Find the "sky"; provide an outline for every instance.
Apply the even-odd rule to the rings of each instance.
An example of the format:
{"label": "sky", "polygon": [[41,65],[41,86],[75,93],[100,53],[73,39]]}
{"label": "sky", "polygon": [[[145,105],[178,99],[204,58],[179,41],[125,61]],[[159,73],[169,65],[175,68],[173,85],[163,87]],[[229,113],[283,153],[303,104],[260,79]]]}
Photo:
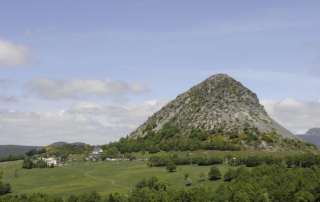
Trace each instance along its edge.
{"label": "sky", "polygon": [[320,1],[274,0],[265,1],[247,0],[240,1],[236,0],[222,1],[202,0],[198,1],[186,0],[122,0],[116,1],[106,0],[86,1],[82,0],[72,1],[58,0],[52,1],[32,0],[28,1],[2,0],[0,6],[0,144],[31,145],[45,146],[57,141],[76,142],[83,142],[93,145],[107,144],[116,141],[132,132],[150,116],[171,100],[212,75],[222,73],[229,75],[257,94],[259,100],[273,119],[295,134],[302,134],[311,128],[320,126]]}

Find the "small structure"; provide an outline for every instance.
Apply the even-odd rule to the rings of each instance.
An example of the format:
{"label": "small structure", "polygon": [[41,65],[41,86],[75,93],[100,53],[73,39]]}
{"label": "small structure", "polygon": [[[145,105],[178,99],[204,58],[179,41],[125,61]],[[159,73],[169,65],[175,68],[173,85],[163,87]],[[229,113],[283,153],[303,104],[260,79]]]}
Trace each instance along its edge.
{"label": "small structure", "polygon": [[57,160],[53,158],[46,158],[48,159],[44,158],[42,160],[46,162],[48,166],[51,166],[53,164],[55,167],[57,164]]}
{"label": "small structure", "polygon": [[93,152],[92,153],[92,154],[97,155],[101,154],[102,152],[103,154],[103,150],[102,149],[98,147],[99,148],[94,148]]}
{"label": "small structure", "polygon": [[103,153],[103,150],[99,147],[96,148],[95,147],[92,153],[91,152],[89,159],[90,157],[90,160],[94,161],[98,161],[100,158],[100,154]]}

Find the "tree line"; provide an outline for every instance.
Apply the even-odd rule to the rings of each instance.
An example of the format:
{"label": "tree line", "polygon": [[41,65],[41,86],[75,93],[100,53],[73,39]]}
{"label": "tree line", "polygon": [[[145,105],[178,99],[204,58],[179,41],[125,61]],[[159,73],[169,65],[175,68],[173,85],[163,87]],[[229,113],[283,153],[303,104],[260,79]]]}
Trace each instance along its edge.
{"label": "tree line", "polygon": [[204,157],[202,156],[194,156],[190,154],[186,157],[182,157],[175,154],[171,155],[154,155],[149,158],[148,164],[150,167],[155,166],[166,166],[169,162],[173,162],[176,165],[181,165],[196,164],[199,166],[205,166],[210,165],[221,164],[224,162],[232,166],[238,166],[243,165],[249,167],[254,167],[265,164],[268,165],[275,165],[284,164],[287,168],[296,167],[302,167],[304,168],[314,166],[320,166],[320,156],[316,154],[310,153],[301,153],[303,154],[298,154],[281,157],[276,157],[271,155],[265,156],[261,156],[257,155],[242,157],[244,156],[240,156],[234,157],[229,154],[223,157],[213,156]]}
{"label": "tree line", "polygon": [[22,160],[27,157],[26,156],[25,154],[13,154],[5,157],[0,157],[0,162],[13,161]]}
{"label": "tree line", "polygon": [[34,161],[31,159],[27,157],[28,158],[25,158],[22,164],[22,168],[26,169],[41,168],[54,168],[54,165],[53,164],[49,165],[42,159],[37,159],[39,160]]}

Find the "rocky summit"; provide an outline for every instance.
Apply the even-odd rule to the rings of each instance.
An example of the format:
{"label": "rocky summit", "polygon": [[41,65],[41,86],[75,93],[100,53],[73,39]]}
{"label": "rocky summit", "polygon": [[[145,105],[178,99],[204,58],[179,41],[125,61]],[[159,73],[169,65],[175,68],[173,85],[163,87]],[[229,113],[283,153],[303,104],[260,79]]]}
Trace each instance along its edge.
{"label": "rocky summit", "polygon": [[218,74],[210,77],[201,83],[193,87],[189,90],[179,95],[160,110],[149,117],[147,121],[130,134],[131,139],[140,136],[146,136],[147,127],[152,126],[152,130],[156,132],[162,129],[162,126],[166,123],[177,126],[187,133],[193,128],[197,129],[206,130],[221,129],[225,132],[241,133],[245,127],[253,127],[263,133],[269,133],[273,132],[281,135],[285,138],[294,139],[294,135],[276,122],[268,115],[264,108],[259,102],[257,95],[244,86],[239,82],[225,74]]}

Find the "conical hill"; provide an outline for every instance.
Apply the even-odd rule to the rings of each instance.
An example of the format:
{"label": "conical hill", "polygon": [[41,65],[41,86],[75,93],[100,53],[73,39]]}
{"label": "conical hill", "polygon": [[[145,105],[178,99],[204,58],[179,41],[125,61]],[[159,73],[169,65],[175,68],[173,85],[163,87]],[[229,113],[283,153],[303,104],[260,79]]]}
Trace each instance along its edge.
{"label": "conical hill", "polygon": [[131,133],[130,137],[144,136],[148,126],[152,126],[152,131],[159,131],[165,123],[169,123],[178,127],[187,133],[193,128],[209,131],[215,129],[222,129],[226,132],[235,132],[240,133],[245,127],[253,127],[263,133],[269,133],[274,132],[281,135],[286,138],[294,138],[295,136],[290,132],[273,120],[267,113],[264,108],[259,102],[257,95],[244,86],[239,82],[225,74],[218,74],[210,77],[201,83],[193,87],[189,90],[179,95],[160,110],[153,115],[135,131]]}
{"label": "conical hill", "polygon": [[213,150],[232,150],[267,151],[271,152],[286,151],[294,152],[309,151],[316,151],[317,147],[312,144],[303,142],[271,118],[259,102],[257,95],[244,86],[239,82],[225,74],[218,74],[210,77],[204,81],[178,96],[153,115],[133,132],[130,134],[130,138],[136,139],[140,142],[149,145],[149,151],[155,152],[161,150],[167,151],[174,150],[178,150],[182,151],[189,150],[193,151],[198,149]]}

